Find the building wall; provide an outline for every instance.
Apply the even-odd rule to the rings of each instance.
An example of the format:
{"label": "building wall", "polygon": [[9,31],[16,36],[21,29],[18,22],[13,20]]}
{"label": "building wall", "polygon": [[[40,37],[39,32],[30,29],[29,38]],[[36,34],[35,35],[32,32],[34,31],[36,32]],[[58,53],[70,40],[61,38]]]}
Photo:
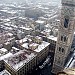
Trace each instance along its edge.
{"label": "building wall", "polygon": [[49,45],[46,47],[38,53],[37,54],[37,66],[39,64],[44,60],[45,60],[48,55],[49,51]]}

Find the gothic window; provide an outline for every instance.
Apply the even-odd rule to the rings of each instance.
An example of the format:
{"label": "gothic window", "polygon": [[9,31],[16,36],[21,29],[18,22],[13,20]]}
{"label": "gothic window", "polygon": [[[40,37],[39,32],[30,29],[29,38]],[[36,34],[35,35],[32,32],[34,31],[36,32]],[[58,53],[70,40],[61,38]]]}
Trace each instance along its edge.
{"label": "gothic window", "polygon": [[58,59],[57,63],[60,64],[61,62],[61,60],[59,56]]}
{"label": "gothic window", "polygon": [[64,25],[65,28],[68,28],[69,19],[65,18]]}
{"label": "gothic window", "polygon": [[62,52],[64,52],[64,48],[62,48]]}
{"label": "gothic window", "polygon": [[64,36],[64,43],[67,39],[66,36]]}
{"label": "gothic window", "polygon": [[59,51],[61,51],[61,47],[59,47]]}
{"label": "gothic window", "polygon": [[63,36],[61,36],[61,41],[63,41]]}
{"label": "gothic window", "polygon": [[64,42],[67,41],[67,37],[65,35],[64,38]]}

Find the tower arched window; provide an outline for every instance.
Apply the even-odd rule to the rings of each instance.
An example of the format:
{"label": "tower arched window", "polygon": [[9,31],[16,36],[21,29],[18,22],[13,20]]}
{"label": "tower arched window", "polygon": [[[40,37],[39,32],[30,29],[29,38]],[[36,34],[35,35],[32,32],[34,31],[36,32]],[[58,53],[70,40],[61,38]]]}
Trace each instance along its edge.
{"label": "tower arched window", "polygon": [[62,54],[64,52],[64,48],[62,48]]}
{"label": "tower arched window", "polygon": [[59,47],[59,51],[61,51],[61,47]]}
{"label": "tower arched window", "polygon": [[68,41],[67,40],[67,37],[65,35],[64,37],[64,42]]}
{"label": "tower arched window", "polygon": [[68,28],[69,19],[67,18],[65,18],[64,23],[64,27],[67,28]]}
{"label": "tower arched window", "polygon": [[63,41],[63,36],[61,36],[61,41]]}

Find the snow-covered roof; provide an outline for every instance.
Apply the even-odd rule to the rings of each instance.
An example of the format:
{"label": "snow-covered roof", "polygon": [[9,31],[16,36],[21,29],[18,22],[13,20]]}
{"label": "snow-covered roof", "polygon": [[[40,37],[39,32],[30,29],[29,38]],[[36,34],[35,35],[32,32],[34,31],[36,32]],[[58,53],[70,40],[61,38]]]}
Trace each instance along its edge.
{"label": "snow-covered roof", "polygon": [[12,49],[16,50],[20,50],[18,48],[14,47],[12,47]]}
{"label": "snow-covered roof", "polygon": [[46,38],[56,41],[57,41],[57,37],[52,36],[54,35],[50,35]]}
{"label": "snow-covered roof", "polygon": [[20,51],[7,59],[4,60],[5,62],[15,70],[17,71],[24,65],[33,59],[36,55],[35,54],[30,52],[26,50],[22,50]]}
{"label": "snow-covered roof", "polygon": [[13,34],[12,33],[8,33],[9,36],[13,36]]}
{"label": "snow-covered roof", "polygon": [[54,15],[56,16],[53,16],[49,18],[50,20],[56,17],[58,17],[58,15]]}
{"label": "snow-covered roof", "polygon": [[5,42],[7,43],[3,43],[6,45],[10,44],[10,42]]}
{"label": "snow-covered roof", "polygon": [[42,24],[46,21],[37,20],[37,21],[34,22]]}
{"label": "snow-covered roof", "polygon": [[0,51],[5,52],[9,51],[8,50],[4,48],[1,48]]}
{"label": "snow-covered roof", "polygon": [[35,37],[38,39],[43,39],[41,37],[37,36]]}
{"label": "snow-covered roof", "polygon": [[27,38],[26,37],[20,40],[19,39],[19,43],[23,43],[27,41]]}
{"label": "snow-covered roof", "polygon": [[51,44],[49,43],[44,41],[33,51],[38,52],[39,52],[49,45]]}
{"label": "snow-covered roof", "polygon": [[5,23],[6,26],[10,26],[10,24],[9,23]]}
{"label": "snow-covered roof", "polygon": [[38,46],[38,44],[37,43],[33,43],[28,46]]}
{"label": "snow-covered roof", "polygon": [[22,29],[27,30],[32,30],[32,28],[23,27],[19,27]]}
{"label": "snow-covered roof", "polygon": [[21,46],[23,47],[27,49],[28,49],[28,43],[25,43]]}
{"label": "snow-covered roof", "polygon": [[9,52],[9,53],[6,54],[0,57],[0,60],[3,60],[7,58],[12,56],[13,54]]}

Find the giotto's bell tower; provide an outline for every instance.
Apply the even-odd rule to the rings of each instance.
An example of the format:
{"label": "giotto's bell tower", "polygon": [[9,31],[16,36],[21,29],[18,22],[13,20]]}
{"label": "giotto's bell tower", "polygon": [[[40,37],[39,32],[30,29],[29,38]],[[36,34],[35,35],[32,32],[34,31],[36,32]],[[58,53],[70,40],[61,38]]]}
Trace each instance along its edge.
{"label": "giotto's bell tower", "polygon": [[70,50],[73,39],[73,36],[75,28],[75,0],[62,0],[62,7],[61,11],[60,22],[58,36],[58,40],[57,41],[55,53],[53,66],[52,71],[54,73],[56,73],[64,69],[66,59],[71,49]]}

